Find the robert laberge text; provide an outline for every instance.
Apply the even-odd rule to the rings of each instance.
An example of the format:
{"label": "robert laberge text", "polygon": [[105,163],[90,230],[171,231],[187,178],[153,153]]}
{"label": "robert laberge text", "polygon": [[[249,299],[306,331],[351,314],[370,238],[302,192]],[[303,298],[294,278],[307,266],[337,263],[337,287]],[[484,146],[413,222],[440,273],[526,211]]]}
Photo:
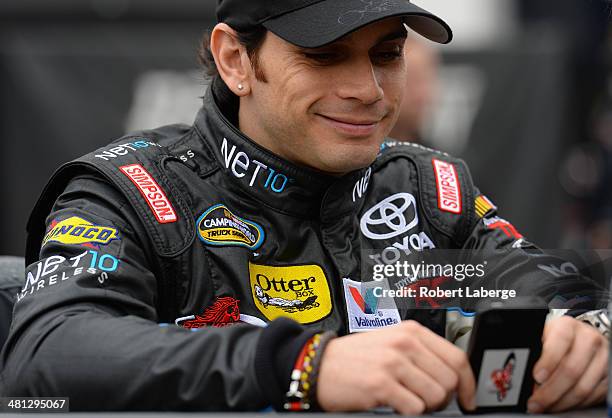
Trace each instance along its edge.
{"label": "robert laberge text", "polygon": [[411,288],[406,287],[398,290],[388,289],[381,287],[375,287],[372,294],[376,297],[410,298],[419,297],[448,298],[460,298],[464,297],[471,298],[497,298],[505,300],[516,297],[516,290],[512,289],[504,289],[500,290],[486,289],[483,287],[473,289],[469,288],[449,289],[439,289],[441,288],[432,289],[427,287]]}

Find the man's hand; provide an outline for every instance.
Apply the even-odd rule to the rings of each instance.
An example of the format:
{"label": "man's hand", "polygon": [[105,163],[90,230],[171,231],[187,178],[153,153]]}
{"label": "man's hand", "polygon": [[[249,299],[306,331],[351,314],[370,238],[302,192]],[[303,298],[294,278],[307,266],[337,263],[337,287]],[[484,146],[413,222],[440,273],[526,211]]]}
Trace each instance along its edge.
{"label": "man's hand", "polygon": [[571,317],[561,317],[546,324],[543,335],[543,344],[542,355],[534,367],[534,379],[541,385],[536,388],[528,403],[528,410],[533,413],[562,411],[571,408],[577,408],[586,407],[603,401],[606,397],[608,380],[608,341],[594,328]]}
{"label": "man's hand", "polygon": [[323,355],[317,386],[317,398],[320,406],[327,411],[362,411],[381,406],[390,406],[401,414],[414,415],[443,408],[450,400],[453,393],[457,390],[460,403],[468,409],[474,409],[475,381],[466,354],[446,340],[414,321],[405,321],[400,324],[375,331],[341,337],[330,342]]}

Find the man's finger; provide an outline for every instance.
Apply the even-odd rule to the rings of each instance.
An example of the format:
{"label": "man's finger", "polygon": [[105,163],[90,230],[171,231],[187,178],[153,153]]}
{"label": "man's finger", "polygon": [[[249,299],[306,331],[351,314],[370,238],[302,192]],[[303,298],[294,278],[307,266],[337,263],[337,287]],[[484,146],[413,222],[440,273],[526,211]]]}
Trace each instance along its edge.
{"label": "man's finger", "polygon": [[429,349],[433,353],[446,364],[457,373],[458,379],[457,390],[458,400],[465,409],[471,410],[475,409],[475,379],[466,354],[460,349],[443,338],[432,332],[423,333],[421,340]]}
{"label": "man's finger", "polygon": [[[576,386],[587,370],[593,358],[601,346],[600,336],[590,329],[585,332],[576,333],[576,337],[569,351],[556,368],[553,374],[535,391],[528,404],[530,412],[537,413],[546,410],[559,401],[561,397],[566,395],[570,390]],[[548,338],[551,339],[555,336],[551,333]],[[592,384],[594,385],[600,380],[598,379]]]}
{"label": "man's finger", "polygon": [[607,376],[606,378],[601,381],[596,388],[586,400],[580,404],[579,408],[584,408],[602,403],[606,399],[608,388],[608,384],[609,380]]}
{"label": "man's finger", "polygon": [[433,356],[429,348],[429,347],[417,340],[416,344],[417,348],[413,350],[406,351],[407,357],[426,374],[430,376],[444,388],[448,392],[454,392],[457,388],[459,380],[458,373],[438,357],[434,352]]}
{"label": "man's finger", "polygon": [[423,414],[426,410],[425,402],[419,397],[404,387],[404,386],[397,382],[394,381],[389,383],[386,399],[382,399],[381,403],[389,406],[402,415],[407,415],[414,416]]}
{"label": "man's finger", "polygon": [[403,362],[394,369],[394,374],[401,384],[424,401],[425,405],[427,411],[435,411],[446,405],[445,402],[449,399],[447,390],[441,384],[426,373],[409,360],[407,358],[405,363]]}
{"label": "man's finger", "polygon": [[608,353],[607,346],[602,345],[589,365],[582,377],[572,387],[568,392],[561,397],[559,401],[554,404],[550,409],[551,412],[563,411],[581,404],[585,402],[594,392],[605,378],[607,374]]}
{"label": "man's finger", "polygon": [[575,325],[568,321],[575,321],[575,318],[557,318],[546,325],[543,340],[542,354],[534,366],[533,371],[533,376],[537,383],[543,384],[555,371],[561,361],[571,348],[573,343],[575,330]]}

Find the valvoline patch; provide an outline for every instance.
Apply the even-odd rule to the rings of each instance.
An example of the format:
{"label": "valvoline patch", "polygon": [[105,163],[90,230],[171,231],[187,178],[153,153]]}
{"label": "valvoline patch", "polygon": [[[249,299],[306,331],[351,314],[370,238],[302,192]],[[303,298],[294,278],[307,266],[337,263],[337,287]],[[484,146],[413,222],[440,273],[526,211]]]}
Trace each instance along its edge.
{"label": "valvoline patch", "polygon": [[217,204],[205,211],[198,219],[198,236],[206,244],[217,246],[240,246],[255,250],[260,247],[264,240],[265,236],[263,228],[255,222],[243,218],[236,215],[223,204]]}

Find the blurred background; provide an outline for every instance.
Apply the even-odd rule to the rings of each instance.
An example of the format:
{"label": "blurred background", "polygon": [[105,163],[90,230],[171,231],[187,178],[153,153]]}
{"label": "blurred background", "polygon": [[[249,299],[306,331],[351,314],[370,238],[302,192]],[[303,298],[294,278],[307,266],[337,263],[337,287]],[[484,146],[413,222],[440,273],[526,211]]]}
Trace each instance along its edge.
{"label": "blurred background", "polygon": [[[455,39],[451,45],[438,47],[412,34],[408,48],[409,73],[402,120],[392,134],[397,138],[414,141],[458,155],[469,163],[475,182],[526,238],[544,248],[611,248],[612,241],[612,2],[608,0],[413,0],[417,4],[443,16],[454,29]],[[197,66],[196,53],[202,33],[214,24],[215,0],[53,0],[1,0],[0,5],[0,154],[1,165],[0,254],[23,255],[27,216],[50,175],[59,165],[105,144],[131,130],[156,127],[167,123],[192,122],[207,84]]]}

